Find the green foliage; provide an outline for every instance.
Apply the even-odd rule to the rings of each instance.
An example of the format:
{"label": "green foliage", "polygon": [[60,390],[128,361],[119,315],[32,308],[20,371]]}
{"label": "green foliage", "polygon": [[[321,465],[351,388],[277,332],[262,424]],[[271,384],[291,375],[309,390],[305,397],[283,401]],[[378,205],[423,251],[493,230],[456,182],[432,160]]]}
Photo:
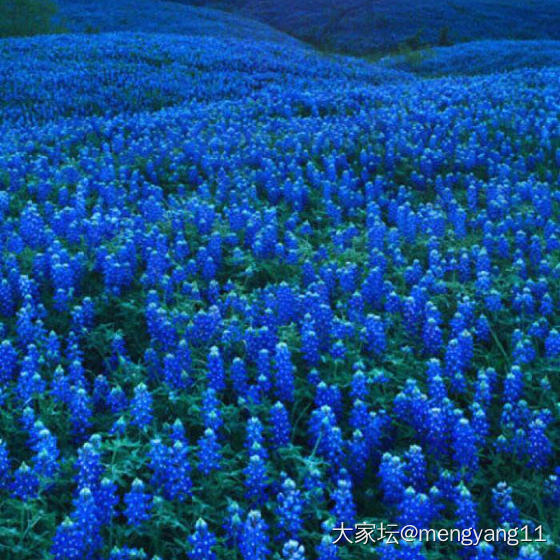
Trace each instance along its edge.
{"label": "green foliage", "polygon": [[404,42],[404,47],[413,50],[418,50],[423,46],[423,42],[421,36],[423,31],[418,30],[415,34],[407,38]]}
{"label": "green foliage", "polygon": [[58,30],[53,23],[53,18],[58,11],[57,6],[52,0],[0,0],[0,37],[23,36],[51,33]]}
{"label": "green foliage", "polygon": [[450,37],[449,30],[449,26],[445,26],[440,29],[438,40],[438,45],[441,46],[448,46],[452,45],[452,41]]}
{"label": "green foliage", "polygon": [[415,37],[399,46],[398,53],[402,58],[406,65],[407,69],[415,71],[420,67],[425,60],[432,56],[432,52],[429,47],[422,48],[419,41],[419,37]]}

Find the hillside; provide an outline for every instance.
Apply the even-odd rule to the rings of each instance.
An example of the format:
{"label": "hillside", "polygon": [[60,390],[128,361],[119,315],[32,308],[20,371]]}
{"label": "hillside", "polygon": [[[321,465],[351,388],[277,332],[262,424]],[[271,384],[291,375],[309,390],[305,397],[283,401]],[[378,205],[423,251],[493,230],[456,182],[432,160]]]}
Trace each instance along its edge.
{"label": "hillside", "polygon": [[219,10],[201,7],[196,7],[169,1],[160,0],[57,0],[59,11],[58,17],[70,32],[92,32],[125,31],[183,34],[193,36],[208,36],[246,38],[292,44],[296,42],[293,38],[265,24],[239,14],[232,14]]}
{"label": "hillside", "polygon": [[414,73],[421,76],[469,75],[508,71],[523,68],[538,68],[560,65],[560,41],[503,40],[474,41],[446,47],[438,47],[420,50],[402,55],[391,55],[379,61],[385,67]]}
{"label": "hillside", "polygon": [[230,2],[201,0],[205,4],[214,5],[249,16],[269,24],[294,36],[332,50],[357,54],[367,54],[377,51],[387,51],[410,40],[436,44],[440,41],[445,30],[445,38],[453,42],[487,39],[560,39],[560,3],[556,0],[381,0],[350,0],[342,2],[331,0],[234,0]]}
{"label": "hillside", "polygon": [[218,33],[212,24],[208,36],[194,35],[118,32],[110,33],[42,36],[28,39],[11,39],[0,41],[0,56],[4,70],[0,79],[0,123],[38,124],[66,117],[110,116],[156,110],[185,103],[207,103],[245,98],[251,99],[265,92],[279,97],[287,91],[304,104],[319,100],[330,87],[351,91],[357,88],[412,79],[412,74],[361,61],[334,56],[325,57],[295,41],[246,41]]}

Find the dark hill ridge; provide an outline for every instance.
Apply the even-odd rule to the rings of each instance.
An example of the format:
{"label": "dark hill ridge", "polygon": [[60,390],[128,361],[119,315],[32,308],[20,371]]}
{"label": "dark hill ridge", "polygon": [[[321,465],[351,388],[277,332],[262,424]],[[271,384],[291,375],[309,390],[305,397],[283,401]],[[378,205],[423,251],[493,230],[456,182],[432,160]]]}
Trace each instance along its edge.
{"label": "dark hill ridge", "polygon": [[230,2],[200,0],[196,3],[232,10],[269,24],[296,37],[329,49],[354,54],[366,54],[381,50],[386,51],[407,42],[415,46],[418,42],[432,44],[487,39],[560,39],[560,3],[556,0],[500,0],[287,0],[234,0]]}

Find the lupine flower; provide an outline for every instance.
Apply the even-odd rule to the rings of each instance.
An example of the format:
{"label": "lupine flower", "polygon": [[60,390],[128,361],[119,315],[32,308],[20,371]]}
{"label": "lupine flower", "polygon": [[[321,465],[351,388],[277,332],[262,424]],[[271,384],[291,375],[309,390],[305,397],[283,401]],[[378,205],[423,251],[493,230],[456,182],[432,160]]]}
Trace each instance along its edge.
{"label": "lupine flower", "polygon": [[279,400],[271,407],[270,412],[271,442],[274,448],[286,447],[290,443],[291,431],[291,426],[287,410]]}
{"label": "lupine flower", "polygon": [[549,475],[544,484],[545,489],[546,499],[550,504],[556,505],[560,504],[560,468],[556,468],[553,474]]}
{"label": "lupine flower", "polygon": [[0,345],[0,383],[5,384],[9,382],[16,374],[17,358],[17,352],[9,340],[4,340]]}
{"label": "lupine flower", "polygon": [[421,447],[416,445],[411,445],[404,456],[406,463],[407,480],[413,487],[417,491],[421,492],[427,490],[426,461]]}
{"label": "lupine flower", "polygon": [[359,429],[353,432],[352,440],[349,443],[349,450],[350,460],[349,469],[355,481],[360,482],[363,478],[365,474],[370,456],[370,444]]}
{"label": "lupine flower", "polygon": [[404,493],[406,477],[404,470],[404,466],[398,456],[393,456],[386,452],[382,457],[379,469],[379,476],[381,480],[381,486],[384,495],[384,499],[387,504],[395,504],[400,502]]}
{"label": "lupine flower", "polygon": [[115,513],[115,509],[119,502],[119,497],[117,493],[117,486],[114,482],[107,478],[103,478],[96,492],[97,516],[101,525],[106,525],[110,523]]}
{"label": "lupine flower", "polygon": [[26,463],[22,463],[14,473],[14,478],[10,486],[12,495],[24,501],[27,501],[36,497],[39,490],[39,481],[36,474]]}
{"label": "lupine flower", "polygon": [[125,393],[121,387],[117,386],[112,388],[107,398],[108,404],[114,414],[117,414],[124,411],[129,406],[128,400]]}
{"label": "lupine flower", "polygon": [[352,493],[352,485],[351,481],[348,477],[346,471],[342,470],[340,474],[340,477],[337,482],[337,486],[332,495],[332,500],[335,502],[331,513],[338,523],[343,522],[349,525],[353,525],[357,514],[355,504]]}
{"label": "lupine flower", "polygon": [[494,550],[493,546],[488,543],[483,541],[476,547],[475,556],[475,560],[497,560],[497,558],[494,554]]}
{"label": "lupine flower", "polygon": [[94,439],[83,445],[78,452],[78,458],[75,465],[77,472],[76,478],[79,491],[86,487],[92,489],[97,488],[104,470],[101,460],[101,455],[99,449],[99,441]]}
{"label": "lupine flower", "polygon": [[531,545],[522,546],[519,552],[518,560],[543,560],[543,557],[538,550],[537,550]]}
{"label": "lupine flower", "polygon": [[207,359],[207,372],[209,387],[218,392],[222,391],[225,387],[225,375],[223,361],[219,349],[214,345],[210,350]]}
{"label": "lupine flower", "polygon": [[476,509],[476,505],[472,498],[472,496],[465,484],[461,482],[457,488],[456,496],[454,502],[455,502],[457,522],[457,526],[462,529],[476,528],[478,525],[478,517]]}
{"label": "lupine flower", "polygon": [[512,366],[511,371],[506,376],[504,384],[504,402],[509,403],[515,403],[522,397],[524,380],[523,378],[523,374],[519,366]]}
{"label": "lupine flower", "polygon": [[145,384],[141,383],[135,388],[133,397],[130,404],[131,423],[141,429],[143,429],[151,423],[152,419],[152,405],[153,399]]}
{"label": "lupine flower", "polygon": [[287,346],[285,343],[280,343],[276,345],[274,361],[275,359],[275,391],[277,396],[280,401],[287,402],[293,401],[294,395],[294,367],[291,360],[291,355]]}
{"label": "lupine flower", "polygon": [[529,465],[534,468],[538,469],[542,469],[546,468],[549,462],[552,451],[552,447],[550,441],[545,432],[546,430],[546,426],[544,422],[537,418],[529,424],[528,439],[528,443]]}
{"label": "lupine flower", "polygon": [[492,491],[492,506],[500,524],[509,524],[514,527],[519,523],[519,512],[512,499],[512,489],[506,484],[508,483],[500,482]]}
{"label": "lupine flower", "polygon": [[195,525],[195,531],[188,539],[191,548],[188,554],[189,559],[194,560],[215,560],[216,555],[212,550],[216,543],[216,538],[209,530],[207,524],[204,520],[199,518]]}
{"label": "lupine flower", "polygon": [[268,394],[272,387],[272,373],[270,353],[265,347],[259,351],[256,364],[257,366],[257,370],[258,378],[264,394]]}
{"label": "lupine flower", "polygon": [[478,469],[478,460],[477,437],[468,419],[464,418],[459,418],[454,427],[452,437],[453,441],[454,459],[460,469],[466,469],[466,474],[470,477]]}
{"label": "lupine flower", "polygon": [[447,453],[448,445],[448,425],[447,416],[444,407],[433,407],[429,409],[427,417],[427,445],[431,452],[437,457],[442,457]]}
{"label": "lupine flower", "polygon": [[423,339],[425,351],[428,355],[436,356],[440,353],[443,341],[442,331],[435,318],[429,317],[424,325],[423,334]]}
{"label": "lupine flower", "polygon": [[358,369],[353,376],[352,381],[350,388],[350,396],[353,403],[358,399],[362,401],[366,400],[369,394],[368,381],[363,371]]}
{"label": "lupine flower", "polygon": [[229,546],[237,546],[237,543],[240,537],[243,526],[242,515],[242,511],[238,503],[232,500],[228,505],[227,510],[227,516],[224,522],[223,527],[227,538],[226,541]]}
{"label": "lupine flower", "polygon": [[[147,556],[143,549],[131,548],[126,546],[121,548],[115,547],[112,549],[108,560],[146,560]],[[151,560],[161,560],[158,556],[154,556]]]}
{"label": "lupine flower", "polygon": [[264,427],[260,420],[256,417],[250,417],[247,422],[245,447],[250,454],[256,454],[265,459],[269,456],[265,446]]}
{"label": "lupine flower", "polygon": [[170,435],[169,433],[171,439],[174,443],[178,441],[185,445],[189,443],[187,438],[185,429],[183,424],[178,417],[174,422],[170,428]]}
{"label": "lupine flower", "polygon": [[551,329],[545,342],[545,346],[546,356],[550,358],[556,357],[556,356],[560,355],[560,334],[556,329]]}
{"label": "lupine flower", "polygon": [[369,352],[375,355],[379,356],[383,355],[386,349],[386,344],[385,327],[380,317],[371,314],[366,317],[365,326],[364,338]]}
{"label": "lupine flower", "polygon": [[51,551],[55,560],[81,560],[83,552],[82,545],[76,525],[68,516],[57,528],[53,540]]}
{"label": "lupine flower", "polygon": [[304,480],[303,487],[305,492],[306,501],[310,500],[316,503],[323,503],[325,496],[325,484],[322,473],[315,465],[311,464],[307,468],[306,474]]}
{"label": "lupine flower", "polygon": [[164,492],[167,499],[183,502],[191,495],[192,483],[190,475],[191,470],[188,455],[188,447],[180,441],[176,441],[171,448],[166,449],[166,459],[164,465],[166,469],[164,483]]}
{"label": "lupine flower", "polygon": [[207,428],[205,431],[203,436],[198,440],[199,449],[198,453],[199,457],[199,463],[198,468],[206,477],[212,471],[220,469],[221,457],[221,447],[214,432],[211,428]]}
{"label": "lupine flower", "polygon": [[340,429],[336,424],[336,419],[332,410],[329,406],[326,405],[312,412],[310,420],[310,434],[313,445],[317,445],[317,452],[328,461],[332,469],[339,467],[342,461],[343,447],[343,441]]}
{"label": "lupine flower", "polygon": [[276,504],[275,511],[278,520],[277,525],[279,532],[278,538],[281,540],[291,537],[296,538],[301,531],[303,518],[302,518],[304,503],[301,491],[297,488],[295,483],[291,478],[287,478],[283,481],[281,489],[276,498]]}
{"label": "lupine flower", "polygon": [[247,390],[247,374],[245,364],[241,358],[237,357],[233,361],[231,366],[230,375],[233,389],[240,395],[244,395]]}
{"label": "lupine flower", "polygon": [[219,430],[223,423],[220,407],[220,401],[217,396],[216,392],[212,387],[203,392],[201,412],[203,421],[205,427],[210,428],[216,432]]}
{"label": "lupine flower", "polygon": [[427,557],[423,553],[423,546],[421,542],[404,542],[399,553],[399,559],[406,560],[427,560]]}
{"label": "lupine flower", "polygon": [[338,419],[342,416],[342,396],[339,387],[333,385],[329,386],[323,380],[317,385],[315,399],[315,404],[317,408],[319,408],[325,405],[329,406],[335,413]]}
{"label": "lupine flower", "polygon": [[1,490],[7,487],[10,473],[10,462],[7,447],[4,441],[0,439],[0,490]]}
{"label": "lupine flower", "polygon": [[267,534],[268,526],[262,518],[259,510],[253,510],[248,514],[241,533],[239,547],[243,560],[265,560],[269,555],[269,550],[267,545],[268,539]]}
{"label": "lupine flower", "polygon": [[397,520],[401,526],[405,526],[409,524],[419,528],[425,527],[429,527],[431,519],[434,515],[434,510],[430,498],[425,494],[417,492],[410,486],[402,493],[402,498],[398,506],[399,514]]}
{"label": "lupine flower", "polygon": [[128,524],[136,527],[139,526],[150,519],[152,506],[152,496],[145,491],[144,483],[139,479],[135,479],[132,484],[130,491],[124,496],[124,502],[126,506],[125,513]]}
{"label": "lupine flower", "polygon": [[316,549],[317,560],[336,560],[339,558],[338,551],[338,547],[333,545],[333,542],[330,536],[324,535]]}
{"label": "lupine flower", "polygon": [[301,337],[301,351],[305,360],[309,366],[315,366],[319,363],[320,359],[319,339],[314,329],[309,327],[302,330]]}
{"label": "lupine flower", "polygon": [[284,545],[282,549],[282,556],[284,560],[305,560],[305,551],[304,547],[294,540],[288,540]]}
{"label": "lupine flower", "polygon": [[266,496],[266,489],[268,485],[268,481],[267,466],[265,461],[260,454],[250,455],[248,466],[244,469],[246,493],[245,494],[250,503],[255,504],[263,504]]}

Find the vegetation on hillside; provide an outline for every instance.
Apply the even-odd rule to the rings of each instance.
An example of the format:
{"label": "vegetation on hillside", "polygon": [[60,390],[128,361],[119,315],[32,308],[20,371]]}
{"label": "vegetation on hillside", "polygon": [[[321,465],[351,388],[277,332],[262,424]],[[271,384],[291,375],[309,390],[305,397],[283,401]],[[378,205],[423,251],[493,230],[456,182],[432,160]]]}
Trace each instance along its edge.
{"label": "vegetation on hillside", "polygon": [[53,32],[57,29],[53,23],[53,19],[57,11],[57,4],[52,0],[0,0],[0,37],[23,36],[28,36]]}

